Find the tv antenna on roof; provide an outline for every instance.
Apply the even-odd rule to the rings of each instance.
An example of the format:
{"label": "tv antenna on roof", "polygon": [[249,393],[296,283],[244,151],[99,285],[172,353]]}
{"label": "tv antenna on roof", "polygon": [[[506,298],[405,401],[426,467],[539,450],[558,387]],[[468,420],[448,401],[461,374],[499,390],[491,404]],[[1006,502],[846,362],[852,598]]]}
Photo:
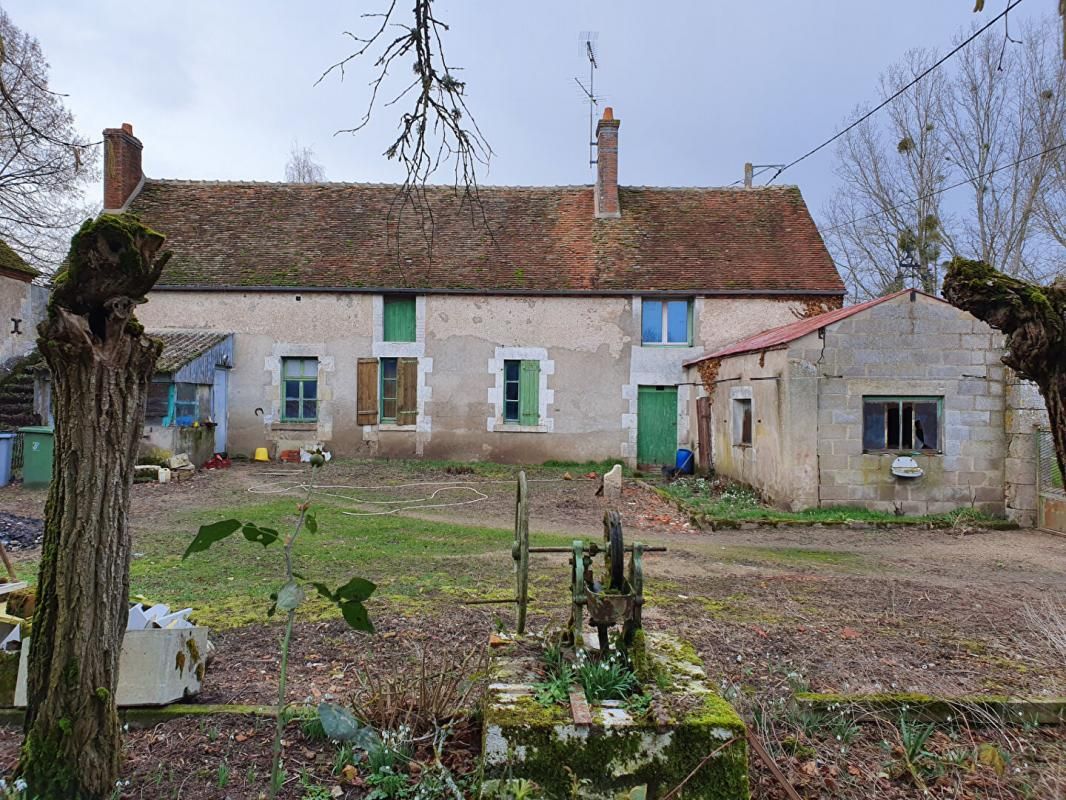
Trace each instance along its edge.
{"label": "tv antenna on roof", "polygon": [[595,72],[598,68],[597,57],[597,46],[598,32],[587,31],[580,33],[580,39],[582,43],[582,52],[587,57],[589,64],[589,75],[587,88],[578,77],[573,78],[589,101],[589,130],[590,166],[596,165],[595,150],[595,131],[594,127],[597,107],[602,97],[595,94],[594,85]]}

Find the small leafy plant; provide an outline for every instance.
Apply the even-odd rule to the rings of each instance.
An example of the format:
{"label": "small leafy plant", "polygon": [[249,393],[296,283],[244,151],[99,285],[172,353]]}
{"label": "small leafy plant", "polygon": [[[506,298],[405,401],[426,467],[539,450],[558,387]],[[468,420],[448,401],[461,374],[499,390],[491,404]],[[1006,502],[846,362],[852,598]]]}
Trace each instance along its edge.
{"label": "small leafy plant", "polygon": [[[285,778],[281,768],[281,742],[283,730],[287,720],[287,679],[288,661],[296,610],[306,598],[305,584],[313,588],[318,594],[337,606],[349,626],[358,631],[373,633],[374,629],[364,604],[377,588],[374,583],[357,576],[333,591],[323,583],[308,580],[293,569],[293,546],[299,534],[305,529],[313,535],[319,530],[316,517],[310,510],[316,474],[326,461],[320,452],[311,456],[311,472],[304,501],[295,507],[299,514],[294,531],[284,539],[285,581],[271,596],[272,604],[267,611],[268,618],[279,611],[287,615],[285,629],[280,646],[280,661],[278,685],[278,711],[273,750],[269,797],[275,798]],[[196,553],[204,551],[240,530],[247,541],[267,547],[284,538],[278,530],[235,519],[227,519],[201,527],[183,555],[183,560]]]}

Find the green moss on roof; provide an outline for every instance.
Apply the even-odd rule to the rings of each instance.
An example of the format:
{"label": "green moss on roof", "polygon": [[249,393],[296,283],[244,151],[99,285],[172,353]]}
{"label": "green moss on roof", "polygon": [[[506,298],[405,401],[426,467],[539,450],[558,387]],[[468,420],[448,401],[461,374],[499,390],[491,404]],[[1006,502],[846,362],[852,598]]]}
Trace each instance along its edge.
{"label": "green moss on roof", "polygon": [[0,269],[21,273],[33,278],[39,275],[39,271],[32,267],[8,245],[2,240],[0,240]]}

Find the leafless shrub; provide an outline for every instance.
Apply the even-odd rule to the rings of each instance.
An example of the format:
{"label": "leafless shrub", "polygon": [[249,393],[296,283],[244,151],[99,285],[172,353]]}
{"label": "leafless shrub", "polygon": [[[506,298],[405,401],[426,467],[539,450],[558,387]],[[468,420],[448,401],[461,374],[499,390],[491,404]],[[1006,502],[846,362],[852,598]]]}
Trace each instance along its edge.
{"label": "leafless shrub", "polygon": [[369,666],[357,674],[359,686],[351,700],[353,713],[363,722],[383,731],[409,730],[413,738],[433,735],[441,726],[467,716],[478,705],[486,684],[487,674],[487,657],[483,647],[474,647],[458,658],[450,655],[431,657],[425,649],[417,649],[413,658],[399,665]]}
{"label": "leafless shrub", "polygon": [[1046,639],[1058,653],[1061,658],[1066,659],[1066,604],[1046,600],[1040,605],[1025,604],[1025,616],[1032,629]]}

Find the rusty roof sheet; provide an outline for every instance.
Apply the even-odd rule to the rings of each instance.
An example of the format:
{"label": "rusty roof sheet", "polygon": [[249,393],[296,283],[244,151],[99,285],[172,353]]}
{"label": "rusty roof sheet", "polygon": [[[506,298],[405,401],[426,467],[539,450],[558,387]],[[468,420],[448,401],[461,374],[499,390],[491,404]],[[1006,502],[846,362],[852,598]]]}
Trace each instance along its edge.
{"label": "rusty roof sheet", "polygon": [[165,345],[156,365],[156,372],[173,373],[190,363],[210,349],[219,344],[233,334],[226,332],[195,330],[147,331],[150,337],[161,340]]}
{"label": "rusty roof sheet", "polygon": [[782,348],[793,341],[833,323],[838,322],[864,310],[911,292],[929,297],[940,302],[947,302],[942,299],[914,289],[905,289],[855,305],[833,310],[811,317],[805,318],[789,324],[763,331],[712,353],[702,355],[685,362],[683,366],[690,366],[709,359],[717,359],[749,353]]}
{"label": "rusty roof sheet", "polygon": [[481,207],[461,202],[451,187],[428,187],[427,194],[433,224],[424,231],[414,210],[396,208],[397,186],[362,184],[304,184],[147,180],[129,209],[166,236],[174,255],[159,281],[160,288],[290,287],[352,290],[399,289],[486,292],[606,292],[677,291],[719,293],[799,293],[841,295],[845,289],[797,187],[782,186],[730,189],[620,187],[621,218],[595,219],[592,187],[481,187]]}

